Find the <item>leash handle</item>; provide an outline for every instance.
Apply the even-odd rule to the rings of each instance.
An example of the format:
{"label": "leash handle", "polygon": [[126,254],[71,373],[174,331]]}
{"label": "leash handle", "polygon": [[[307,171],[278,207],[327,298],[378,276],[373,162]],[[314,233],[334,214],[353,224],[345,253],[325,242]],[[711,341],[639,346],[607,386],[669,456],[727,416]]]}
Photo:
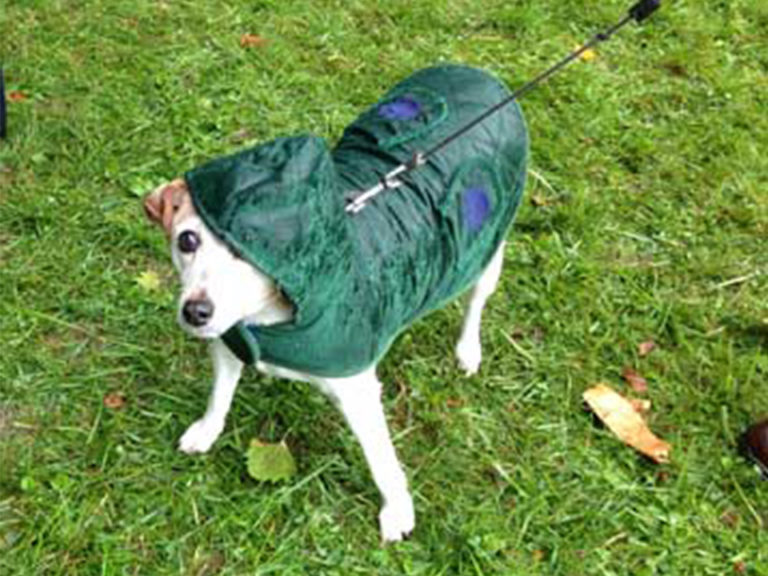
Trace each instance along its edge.
{"label": "leash handle", "polygon": [[660,7],[660,0],[641,0],[631,7],[629,12],[632,17],[637,23],[641,23]]}
{"label": "leash handle", "polygon": [[369,200],[384,191],[396,187],[401,184],[396,178],[425,164],[428,158],[471,130],[499,110],[520,98],[537,86],[558,72],[591,48],[609,39],[614,34],[632,20],[641,23],[660,7],[660,0],[639,0],[620,21],[604,31],[598,33],[583,45],[549,68],[516,90],[508,97],[484,112],[479,116],[423,153],[417,153],[407,162],[400,165],[381,178],[379,183],[351,200],[346,207],[346,212],[354,214],[360,212]]}

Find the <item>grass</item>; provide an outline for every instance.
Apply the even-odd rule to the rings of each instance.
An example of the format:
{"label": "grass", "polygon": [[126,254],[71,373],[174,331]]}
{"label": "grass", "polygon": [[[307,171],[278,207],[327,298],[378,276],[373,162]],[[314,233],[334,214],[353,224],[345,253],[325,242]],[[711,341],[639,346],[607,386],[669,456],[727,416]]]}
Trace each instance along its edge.
{"label": "grass", "polygon": [[[398,341],[381,367],[391,428],[412,485],[418,518],[412,541],[381,549],[375,520],[379,500],[359,449],[336,411],[313,389],[249,374],[239,391],[225,434],[209,455],[193,458],[175,452],[175,441],[203,409],[211,372],[203,347],[174,326],[174,280],[163,239],[142,220],[138,195],[208,158],[279,135],[310,131],[334,140],[351,120],[390,85],[419,67],[448,59],[481,66],[517,86],[623,13],[626,2],[438,1],[271,1],[125,2],[4,0],[0,16],[0,50],[9,88],[27,97],[10,103],[9,138],[0,153],[0,574],[474,574],[768,574],[768,486],[736,452],[738,435],[768,409],[768,193],[767,9],[760,0],[666,4],[647,26],[628,31],[523,101],[532,137],[532,171],[525,203],[511,237],[501,286],[485,311],[485,362],[478,377],[463,378],[451,357],[462,309],[456,304],[418,324]],[[658,467],[623,446],[582,411],[581,392],[599,380],[626,391],[619,374],[629,364],[649,379],[650,425],[675,446],[671,464]],[[289,442],[300,473],[286,485],[260,485],[246,477],[243,452],[252,437]],[[148,269],[159,274],[163,289],[149,293],[135,282]],[[240,48],[241,34],[257,33],[270,41],[265,47]],[[126,395],[122,409],[105,408],[102,398],[113,391]],[[641,359],[635,346],[652,337],[658,347]]]}

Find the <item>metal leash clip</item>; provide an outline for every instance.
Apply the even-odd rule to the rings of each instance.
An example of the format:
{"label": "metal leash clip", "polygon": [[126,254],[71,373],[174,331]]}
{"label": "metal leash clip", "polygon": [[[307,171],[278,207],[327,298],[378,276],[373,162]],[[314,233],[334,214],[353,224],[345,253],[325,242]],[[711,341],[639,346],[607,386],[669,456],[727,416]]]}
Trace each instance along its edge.
{"label": "metal leash clip", "polygon": [[359,195],[350,201],[345,209],[347,213],[356,214],[366,206],[368,201],[382,192],[399,187],[404,183],[395,178],[400,175],[424,164],[427,161],[423,153],[416,153],[410,161],[397,167],[385,175],[380,179],[379,183]]}

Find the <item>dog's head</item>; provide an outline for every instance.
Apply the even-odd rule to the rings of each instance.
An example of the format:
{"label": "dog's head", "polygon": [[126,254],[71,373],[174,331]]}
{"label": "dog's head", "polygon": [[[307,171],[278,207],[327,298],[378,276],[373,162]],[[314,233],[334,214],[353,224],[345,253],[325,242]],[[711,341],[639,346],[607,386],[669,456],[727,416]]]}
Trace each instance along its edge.
{"label": "dog's head", "polygon": [[281,295],[274,282],[250,264],[233,254],[230,249],[209,230],[195,211],[186,183],[180,178],[156,189],[144,198],[144,209],[149,220],[162,227],[171,244],[172,260],[179,273],[182,286],[178,310],[178,321],[185,330],[195,336],[205,338],[217,338],[239,321],[256,318],[266,310],[281,303]]}

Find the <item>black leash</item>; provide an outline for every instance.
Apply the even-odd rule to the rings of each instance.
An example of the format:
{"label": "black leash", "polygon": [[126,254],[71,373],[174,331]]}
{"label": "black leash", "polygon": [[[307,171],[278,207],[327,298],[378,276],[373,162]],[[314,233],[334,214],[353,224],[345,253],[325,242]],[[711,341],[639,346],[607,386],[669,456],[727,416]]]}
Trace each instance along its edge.
{"label": "black leash", "polygon": [[501,109],[518,99],[549,78],[594,46],[606,41],[614,34],[632,20],[641,23],[660,7],[660,0],[639,0],[620,21],[606,30],[597,34],[582,46],[548,69],[512,93],[509,97],[490,108],[476,118],[423,153],[418,152],[413,155],[412,159],[394,169],[381,178],[380,182],[373,187],[351,200],[346,207],[346,211],[355,214],[364,208],[368,200],[386,190],[402,185],[396,178],[425,164],[428,158],[471,130],[476,126]]}

